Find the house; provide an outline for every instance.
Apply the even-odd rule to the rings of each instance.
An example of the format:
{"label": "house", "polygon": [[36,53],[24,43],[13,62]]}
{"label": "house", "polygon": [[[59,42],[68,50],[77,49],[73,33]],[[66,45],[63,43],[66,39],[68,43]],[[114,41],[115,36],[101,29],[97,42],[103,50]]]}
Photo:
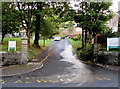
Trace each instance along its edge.
{"label": "house", "polygon": [[107,22],[107,26],[112,29],[112,32],[118,32],[118,27],[119,15],[116,13],[113,17],[112,19],[111,19]]}
{"label": "house", "polygon": [[118,12],[119,17],[118,26],[118,32],[120,32],[120,9]]}
{"label": "house", "polygon": [[73,36],[82,35],[82,28],[78,27],[77,27],[76,23],[75,26],[74,24],[71,30],[66,30],[68,29],[61,30],[59,35],[63,37],[68,35]]}

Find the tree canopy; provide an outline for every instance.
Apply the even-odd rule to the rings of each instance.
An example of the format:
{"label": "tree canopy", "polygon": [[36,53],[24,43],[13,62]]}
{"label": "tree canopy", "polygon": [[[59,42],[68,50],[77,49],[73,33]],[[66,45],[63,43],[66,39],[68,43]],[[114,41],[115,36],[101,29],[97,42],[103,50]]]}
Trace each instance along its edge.
{"label": "tree canopy", "polygon": [[[83,34],[85,31],[85,35],[87,35],[88,31],[91,36],[91,44],[96,35],[97,34],[106,29],[107,28],[106,23],[107,21],[111,19],[113,15],[112,11],[109,10],[109,6],[110,7],[112,3],[110,2],[82,2],[79,4],[79,8],[80,8],[77,12],[75,17],[74,17],[76,22],[80,24],[78,25],[83,28]],[[86,41],[86,37],[87,36],[83,37],[84,39],[85,37],[85,40],[82,41]],[[94,42],[93,43],[94,45]]]}

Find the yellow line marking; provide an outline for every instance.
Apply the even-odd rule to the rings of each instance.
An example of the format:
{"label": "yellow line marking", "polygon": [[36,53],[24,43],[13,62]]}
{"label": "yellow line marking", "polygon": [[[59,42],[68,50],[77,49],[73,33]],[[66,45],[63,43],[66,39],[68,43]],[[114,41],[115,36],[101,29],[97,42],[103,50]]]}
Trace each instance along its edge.
{"label": "yellow line marking", "polygon": [[97,78],[95,79],[100,80],[101,80],[103,79]]}
{"label": "yellow line marking", "polygon": [[27,81],[24,83],[31,83],[33,82]]}
{"label": "yellow line marking", "polygon": [[60,81],[65,81],[62,79],[60,79]]}
{"label": "yellow line marking", "polygon": [[3,85],[5,82],[2,82]]}
{"label": "yellow line marking", "polygon": [[69,81],[71,81],[71,79],[66,79]]}
{"label": "yellow line marking", "polygon": [[48,81],[42,79],[41,81],[46,82]]}
{"label": "yellow line marking", "polygon": [[111,79],[106,79],[109,80]]}
{"label": "yellow line marking", "polygon": [[46,82],[48,81],[44,81],[42,82]]}
{"label": "yellow line marking", "polygon": [[47,81],[52,82],[53,82],[55,81],[49,80]]}
{"label": "yellow line marking", "polygon": [[22,81],[20,80],[17,81],[13,83],[22,83]]}
{"label": "yellow line marking", "polygon": [[39,80],[35,80],[39,83],[42,81]]}
{"label": "yellow line marking", "polygon": [[25,78],[28,79],[29,79],[29,77]]}
{"label": "yellow line marking", "polygon": [[111,79],[105,78],[102,79],[109,80]]}

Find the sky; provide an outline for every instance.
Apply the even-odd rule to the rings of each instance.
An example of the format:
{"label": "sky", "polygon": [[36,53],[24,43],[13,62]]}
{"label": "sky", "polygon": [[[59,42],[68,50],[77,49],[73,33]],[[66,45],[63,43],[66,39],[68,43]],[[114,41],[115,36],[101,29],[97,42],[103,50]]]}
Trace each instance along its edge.
{"label": "sky", "polygon": [[[120,0],[112,0],[112,2],[113,3],[112,6],[110,8],[111,10],[115,12],[118,12],[118,2],[120,2]],[[71,0],[71,4],[74,7],[74,9],[77,9],[77,7],[74,7],[74,4],[75,2],[73,0]],[[120,10],[120,5],[119,5],[119,10]],[[78,3],[76,2],[76,3]],[[76,1],[76,0],[75,0]],[[119,3],[120,4],[120,3]]]}
{"label": "sky", "polygon": [[[119,11],[118,10],[118,3],[120,0],[112,0],[113,4],[110,9],[114,11],[115,12]],[[119,9],[120,11],[120,8]]]}

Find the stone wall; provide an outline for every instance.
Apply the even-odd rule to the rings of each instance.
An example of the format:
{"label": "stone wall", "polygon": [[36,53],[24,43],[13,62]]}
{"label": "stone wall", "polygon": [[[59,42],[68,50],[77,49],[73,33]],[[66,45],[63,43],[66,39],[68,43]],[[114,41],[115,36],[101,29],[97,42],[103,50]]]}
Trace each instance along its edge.
{"label": "stone wall", "polygon": [[1,53],[2,57],[2,65],[8,65],[6,66],[10,65],[14,65],[22,63],[21,62],[21,57],[22,53],[20,52],[3,52]]}
{"label": "stone wall", "polygon": [[120,66],[120,52],[99,52],[97,58],[97,62],[102,64],[115,65]]}

